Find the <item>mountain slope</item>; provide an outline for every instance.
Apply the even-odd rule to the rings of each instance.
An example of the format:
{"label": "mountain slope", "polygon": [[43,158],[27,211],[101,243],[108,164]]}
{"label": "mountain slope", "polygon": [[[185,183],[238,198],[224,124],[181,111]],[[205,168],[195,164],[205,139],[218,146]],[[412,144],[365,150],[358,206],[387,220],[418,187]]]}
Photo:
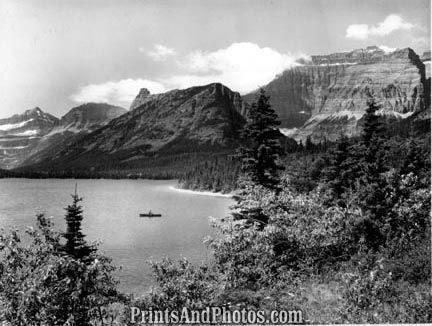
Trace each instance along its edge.
{"label": "mountain slope", "polygon": [[[312,56],[312,60],[303,65],[287,70],[264,87],[271,99],[272,104],[280,116],[282,123],[282,128],[298,128],[293,130],[292,135],[297,139],[304,139],[308,136],[317,141],[323,138],[334,140],[344,133],[350,136],[358,135],[361,129],[359,122],[364,114],[368,97],[373,96],[382,107],[381,113],[389,115],[396,119],[404,118],[427,107],[430,102],[430,93],[425,92],[426,85],[425,66],[415,52],[408,48],[386,53],[377,47],[368,48],[322,56]],[[250,102],[255,94],[244,95],[245,100]]]}
{"label": "mountain slope", "polygon": [[17,114],[9,118],[4,119],[0,119],[0,168],[8,169],[18,166],[31,152],[37,145],[41,138],[48,134],[59,122],[59,119],[43,111],[37,107],[26,111],[22,114]]}
{"label": "mountain slope", "polygon": [[10,169],[34,163],[50,157],[65,147],[68,143],[73,142],[76,138],[93,131],[105,125],[114,118],[119,116],[127,111],[125,109],[107,104],[95,103],[88,103],[72,109],[60,119],[44,112],[39,108],[25,111],[23,114],[15,115],[9,118],[0,120],[0,168]]}
{"label": "mountain slope", "polygon": [[69,112],[62,117],[59,122],[51,131],[42,137],[28,156],[20,165],[30,165],[41,161],[45,159],[50,158],[81,137],[98,129],[106,124],[113,119],[118,117],[127,112],[124,108],[103,103],[88,103],[72,108]]}
{"label": "mountain slope", "polygon": [[240,95],[221,84],[216,83],[203,86],[171,91],[161,94],[151,95],[147,94],[148,98],[133,110],[113,120],[107,125],[83,137],[66,148],[51,159],[40,163],[39,168],[46,168],[55,169],[92,167],[96,168],[114,162],[118,164],[143,158],[156,154],[191,153],[213,149],[223,149],[232,148],[237,143],[238,131],[245,121],[241,115],[242,103]]}

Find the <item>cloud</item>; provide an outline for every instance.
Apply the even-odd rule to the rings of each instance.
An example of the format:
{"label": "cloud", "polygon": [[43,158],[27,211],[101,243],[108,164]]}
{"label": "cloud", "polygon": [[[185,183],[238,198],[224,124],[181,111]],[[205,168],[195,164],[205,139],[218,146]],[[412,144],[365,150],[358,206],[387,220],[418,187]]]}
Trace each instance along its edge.
{"label": "cloud", "polygon": [[155,61],[164,61],[169,57],[174,56],[178,53],[172,48],[170,48],[163,45],[158,44],[154,45],[153,50],[147,51],[144,47],[140,47],[138,51],[146,53],[150,58],[151,58]]}
{"label": "cloud", "polygon": [[346,37],[349,38],[358,39],[362,40],[366,39],[370,36],[385,36],[397,30],[409,30],[413,28],[414,24],[404,21],[400,15],[390,14],[381,22],[374,26],[370,26],[366,24],[353,24],[349,26],[346,31]]}
{"label": "cloud", "polygon": [[244,42],[242,43],[234,43],[226,48],[220,49],[212,52],[194,51],[178,62],[178,65],[186,72],[183,74],[178,74],[163,80],[165,83],[174,87],[181,88],[215,82],[221,82],[236,91],[243,93],[251,91],[270,82],[276,75],[289,68],[300,64],[295,61],[304,56],[300,55],[284,54],[268,47],[261,48],[257,44]]}
{"label": "cloud", "polygon": [[164,85],[158,82],[144,79],[125,79],[117,81],[112,81],[96,84],[90,84],[80,88],[79,91],[69,97],[74,101],[79,103],[96,102],[105,102],[118,105],[128,106],[138,93],[141,88],[147,88],[152,93],[160,93],[166,91]]}
{"label": "cloud", "polygon": [[363,39],[367,39],[369,35],[369,26],[365,24],[353,24],[348,27],[346,33],[346,37],[348,38]]}
{"label": "cloud", "polygon": [[388,53],[394,52],[396,49],[397,48],[393,48],[383,45],[382,45],[378,46],[378,47],[387,54]]}
{"label": "cloud", "polygon": [[[104,83],[85,85],[69,98],[78,103],[89,102],[106,102],[119,105],[128,106],[143,87],[148,88],[151,93],[160,93],[172,89],[180,89],[217,82],[223,83],[234,91],[238,91],[242,93],[247,93],[267,84],[278,74],[289,68],[300,65],[296,60],[303,59],[310,60],[306,56],[281,53],[268,47],[261,47],[256,44],[243,42],[245,43],[234,43],[225,48],[209,52],[198,50],[176,60],[177,72],[173,74],[153,80],[143,79],[125,79],[118,81],[108,81]],[[159,54],[166,57],[170,51],[163,50]]]}

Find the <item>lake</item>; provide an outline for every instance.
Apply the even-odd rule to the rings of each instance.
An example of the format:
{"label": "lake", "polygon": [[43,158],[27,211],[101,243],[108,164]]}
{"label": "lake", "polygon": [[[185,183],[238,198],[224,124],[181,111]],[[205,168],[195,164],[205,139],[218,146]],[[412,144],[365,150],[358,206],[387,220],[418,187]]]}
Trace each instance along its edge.
{"label": "lake", "polygon": [[[196,263],[207,260],[208,254],[202,241],[205,236],[212,233],[208,217],[223,217],[228,215],[230,206],[233,202],[231,198],[220,196],[212,196],[174,189],[177,184],[175,180],[163,181],[146,180],[66,179],[0,179],[0,228],[35,226],[35,213],[40,210],[53,217],[56,227],[64,229],[64,207],[71,203],[71,195],[77,182],[79,195],[85,199],[82,203],[84,211],[83,231],[89,240],[102,240],[100,248],[106,255],[112,258],[115,265],[123,267],[118,273],[121,290],[140,295],[152,285],[151,271],[147,260],[159,260],[163,257],[178,259],[185,257]],[[139,213],[150,211],[163,214],[161,218],[140,218]]]}

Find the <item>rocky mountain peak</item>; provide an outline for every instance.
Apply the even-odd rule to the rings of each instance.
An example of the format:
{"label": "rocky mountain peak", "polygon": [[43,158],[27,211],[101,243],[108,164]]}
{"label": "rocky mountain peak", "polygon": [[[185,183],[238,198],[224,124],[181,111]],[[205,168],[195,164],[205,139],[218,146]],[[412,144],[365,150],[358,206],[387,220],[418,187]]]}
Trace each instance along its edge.
{"label": "rocky mountain peak", "polygon": [[0,124],[11,124],[24,122],[28,122],[28,123],[32,122],[31,125],[36,125],[40,124],[45,127],[54,125],[58,123],[58,119],[52,115],[43,111],[43,110],[38,107],[34,107],[36,108],[26,110],[21,114],[16,114],[11,117],[4,119],[0,119]]}
{"label": "rocky mountain peak", "polygon": [[149,90],[146,88],[141,88],[139,92],[138,96],[143,97],[145,97],[151,94]]}
{"label": "rocky mountain peak", "polygon": [[0,120],[0,168],[12,168],[26,163],[33,163],[29,158],[36,159],[43,157],[49,157],[75,139],[105,125],[111,120],[127,112],[124,108],[102,103],[87,103],[71,109],[71,110],[60,119],[57,118],[37,107],[27,110],[21,114],[17,114],[9,118]]}
{"label": "rocky mountain peak", "polygon": [[141,88],[137,96],[136,96],[129,109],[132,110],[144,103],[149,99],[151,95],[150,91],[146,88]]}
{"label": "rocky mountain peak", "polygon": [[24,115],[41,115],[45,113],[38,107],[34,107],[36,108],[26,110],[24,113]]}
{"label": "rocky mountain peak", "polygon": [[61,125],[68,125],[73,124],[77,127],[83,128],[84,125],[94,125],[92,124],[100,125],[108,123],[111,120],[127,112],[124,108],[104,103],[87,103],[73,108],[66,114],[61,118]]}
{"label": "rocky mountain peak", "polygon": [[34,147],[41,138],[47,134],[58,124],[59,120],[55,117],[43,111],[38,107],[27,110],[21,114],[16,114],[9,118],[4,119],[0,119],[0,168],[11,168],[17,166],[23,159]]}

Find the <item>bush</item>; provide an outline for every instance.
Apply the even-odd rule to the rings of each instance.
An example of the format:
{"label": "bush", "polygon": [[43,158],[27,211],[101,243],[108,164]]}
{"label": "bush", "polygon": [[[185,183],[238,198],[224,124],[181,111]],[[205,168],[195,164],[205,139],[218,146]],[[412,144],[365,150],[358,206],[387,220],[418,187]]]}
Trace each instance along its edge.
{"label": "bush", "polygon": [[0,235],[0,254],[3,258],[0,264],[0,320],[4,320],[14,325],[62,325],[67,323],[71,325],[89,325],[92,321],[104,319],[110,315],[110,305],[121,298],[116,289],[117,282],[112,278],[112,273],[115,269],[108,258],[99,254],[95,251],[90,255],[91,262],[85,263],[70,256],[59,253],[60,241],[60,234],[53,231],[51,222],[41,214],[37,216],[37,230],[31,228],[26,231],[29,242],[17,231]]}
{"label": "bush", "polygon": [[352,272],[342,274],[342,296],[345,300],[341,313],[343,322],[358,323],[382,323],[386,322],[405,323],[422,322],[424,323],[432,321],[432,295],[430,291],[430,285],[424,285],[414,288],[404,283],[399,283],[395,282],[392,272],[388,272],[387,263],[384,258],[379,259],[374,255],[364,257]]}
{"label": "bush", "polygon": [[161,261],[152,263],[153,274],[157,285],[145,299],[137,302],[141,306],[149,308],[166,309],[177,309],[181,310],[182,307],[187,307],[191,309],[198,309],[203,308],[212,304],[219,290],[219,284],[218,275],[209,267],[204,265],[198,266],[194,266],[186,259],[181,260],[176,263],[169,259],[165,259]]}

